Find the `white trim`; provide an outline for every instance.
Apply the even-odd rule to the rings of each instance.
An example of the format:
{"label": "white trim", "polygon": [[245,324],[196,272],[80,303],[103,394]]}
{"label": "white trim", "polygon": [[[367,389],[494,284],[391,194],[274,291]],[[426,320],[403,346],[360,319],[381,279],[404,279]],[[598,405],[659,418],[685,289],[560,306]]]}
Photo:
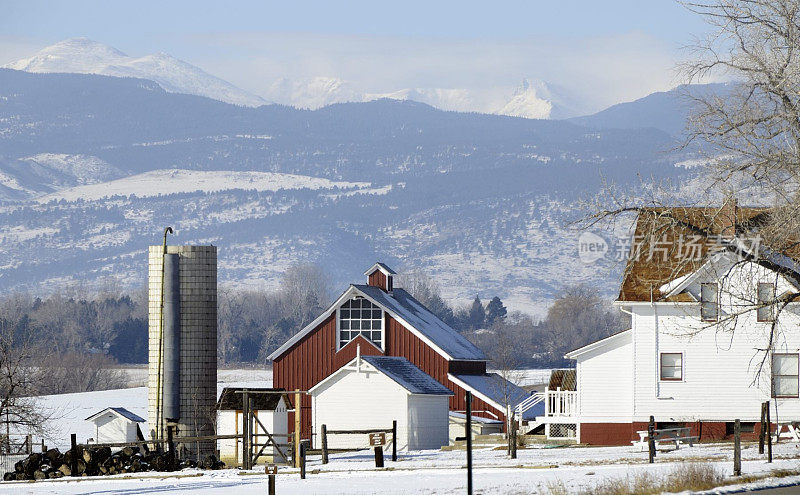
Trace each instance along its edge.
{"label": "white trim", "polygon": [[[381,313],[380,322],[381,320],[381,345],[379,346],[374,343],[371,338],[362,335],[360,332],[343,346],[341,345],[340,336],[341,329],[340,328],[340,314],[341,306],[348,301],[356,298],[352,297],[349,299],[344,301],[336,307],[335,311],[336,325],[336,353],[346,346],[358,336],[360,335],[370,342],[376,348],[385,353],[386,335],[385,309],[380,305],[369,299],[368,299],[380,309]],[[353,332],[352,327],[349,331]]]}
{"label": "white trim", "polygon": [[[285,351],[298,342],[332,314],[353,292],[357,291],[360,293],[354,286],[350,286],[330,307],[288,340],[267,357],[268,360],[272,361],[281,356]],[[337,335],[337,346],[338,344],[338,333]]]}
{"label": "white trim", "polygon": [[[98,417],[109,411],[113,413],[120,418],[124,419],[130,422],[134,423],[147,422],[143,418],[142,421],[134,420],[125,416],[117,411],[112,407],[108,407],[88,417],[83,421],[94,421]],[[132,414],[138,417],[140,417],[134,413],[127,411]]]}
{"label": "white trim", "polygon": [[[326,377],[308,390],[307,394],[311,395],[316,390],[339,374],[346,371],[354,371],[358,373],[381,373],[380,371],[367,362],[363,361],[359,355],[337,370]],[[356,361],[362,361],[359,363]]]}
{"label": "white trim", "polygon": [[578,356],[605,346],[615,341],[623,336],[631,335],[631,329],[629,329],[594,342],[580,348],[570,351],[563,356],[567,359],[576,359]]}
{"label": "white trim", "polygon": [[[443,350],[427,337],[395,313],[384,306],[364,292],[360,290],[352,284],[327,310],[300,331],[293,336],[267,357],[268,360],[273,361],[280,356],[293,345],[298,342],[314,329],[327,318],[354,293],[356,293],[369,300],[380,308],[422,341],[443,357],[449,361],[470,361],[483,362],[483,359],[456,359]],[[338,330],[337,332],[337,346],[338,344]],[[384,341],[386,336],[384,328]],[[384,326],[385,328],[385,315],[384,317]]]}
{"label": "white trim", "polygon": [[375,272],[373,271],[379,270],[388,277],[398,274],[387,267],[382,266],[381,262],[377,262],[368,269],[368,270],[364,272],[365,277]]}
{"label": "white trim", "polygon": [[452,375],[453,374],[448,373],[448,379],[463,389],[468,390],[479,399],[485,402],[495,408],[503,414],[506,415],[506,407],[501,405],[494,400],[485,395],[466,383]]}

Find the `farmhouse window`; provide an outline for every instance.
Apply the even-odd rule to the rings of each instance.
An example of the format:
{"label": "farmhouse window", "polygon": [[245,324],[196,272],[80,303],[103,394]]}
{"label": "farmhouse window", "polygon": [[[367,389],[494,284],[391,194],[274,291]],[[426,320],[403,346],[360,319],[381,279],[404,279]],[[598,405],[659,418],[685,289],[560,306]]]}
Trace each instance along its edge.
{"label": "farmhouse window", "polygon": [[661,380],[678,381],[682,380],[682,353],[661,353],[660,358],[660,376]]}
{"label": "farmhouse window", "polygon": [[775,285],[770,283],[759,283],[757,290],[757,300],[758,304],[757,313],[757,320],[760,322],[768,322],[774,320],[774,313]]}
{"label": "farmhouse window", "polygon": [[377,346],[382,348],[383,336],[383,313],[380,307],[363,298],[355,298],[344,303],[339,310],[339,347],[341,348],[360,334],[369,340]]}
{"label": "farmhouse window", "polygon": [[772,362],[773,390],[773,396],[777,398],[785,398],[798,397],[798,354],[774,354]]}
{"label": "farmhouse window", "polygon": [[703,321],[717,321],[718,319],[719,308],[718,301],[718,285],[715,283],[705,283],[701,285],[701,317]]}

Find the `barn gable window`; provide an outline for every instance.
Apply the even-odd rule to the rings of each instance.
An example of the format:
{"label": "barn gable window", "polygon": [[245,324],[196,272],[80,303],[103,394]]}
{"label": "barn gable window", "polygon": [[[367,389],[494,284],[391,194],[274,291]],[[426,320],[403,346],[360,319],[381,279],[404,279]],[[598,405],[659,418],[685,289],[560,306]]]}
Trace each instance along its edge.
{"label": "barn gable window", "polygon": [[343,347],[360,334],[380,348],[383,348],[383,312],[380,307],[376,305],[364,298],[359,297],[346,302],[338,309],[339,348]]}

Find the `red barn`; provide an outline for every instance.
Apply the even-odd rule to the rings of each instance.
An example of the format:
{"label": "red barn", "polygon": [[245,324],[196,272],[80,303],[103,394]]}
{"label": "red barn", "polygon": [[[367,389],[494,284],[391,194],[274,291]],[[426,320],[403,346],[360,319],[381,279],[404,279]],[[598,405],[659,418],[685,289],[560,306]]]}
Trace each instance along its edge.
{"label": "red barn", "polygon": [[[293,390],[308,390],[354,358],[358,346],[362,355],[380,355],[404,357],[412,363],[454,392],[449,404],[451,411],[465,411],[465,390],[473,392],[473,410],[476,415],[505,421],[506,402],[513,406],[529,394],[494,373],[486,373],[487,360],[482,351],[432,313],[403,289],[394,287],[393,280],[396,273],[382,263],[376,263],[366,273],[368,285],[351,285],[328,309],[269,356],[273,363],[273,386]],[[302,401],[302,438],[311,438],[311,398],[305,395]],[[294,419],[290,418],[289,431],[294,429]]]}

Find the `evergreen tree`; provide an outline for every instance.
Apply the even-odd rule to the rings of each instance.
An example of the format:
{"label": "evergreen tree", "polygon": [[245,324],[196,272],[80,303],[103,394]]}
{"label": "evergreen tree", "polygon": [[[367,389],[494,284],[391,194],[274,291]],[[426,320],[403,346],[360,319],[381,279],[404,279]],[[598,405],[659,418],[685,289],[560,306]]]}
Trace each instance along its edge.
{"label": "evergreen tree", "polygon": [[486,306],[486,325],[491,326],[496,320],[505,318],[507,314],[507,308],[503,304],[501,300],[498,296],[494,296]]}
{"label": "evergreen tree", "polygon": [[469,328],[473,330],[483,328],[486,322],[486,313],[483,305],[478,295],[477,294],[469,310],[467,323],[468,323]]}

